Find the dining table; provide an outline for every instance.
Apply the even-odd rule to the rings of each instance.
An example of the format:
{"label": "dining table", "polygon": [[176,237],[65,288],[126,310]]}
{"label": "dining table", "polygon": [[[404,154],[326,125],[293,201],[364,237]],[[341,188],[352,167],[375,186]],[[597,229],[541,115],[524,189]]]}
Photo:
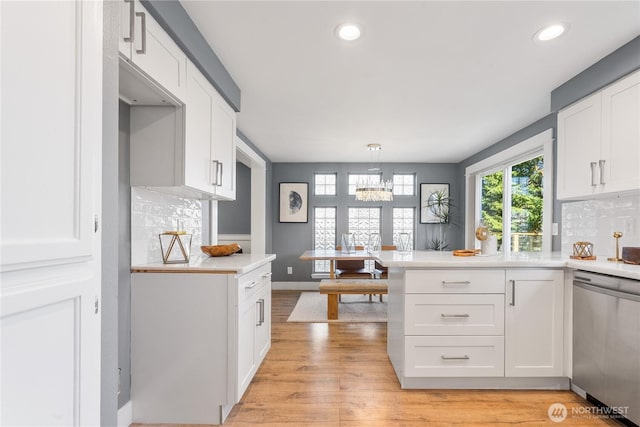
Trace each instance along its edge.
{"label": "dining table", "polygon": [[349,252],[343,252],[342,250],[330,249],[324,249],[320,250],[306,250],[298,259],[311,261],[322,260],[329,260],[329,278],[333,279],[336,278],[335,271],[335,261],[340,260],[369,260],[377,258],[367,250],[357,250]]}

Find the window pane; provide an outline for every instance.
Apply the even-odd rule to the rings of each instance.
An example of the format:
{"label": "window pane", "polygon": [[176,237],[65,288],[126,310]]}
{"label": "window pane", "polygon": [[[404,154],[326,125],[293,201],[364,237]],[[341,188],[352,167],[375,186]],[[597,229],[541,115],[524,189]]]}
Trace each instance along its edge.
{"label": "window pane", "polygon": [[498,248],[502,243],[503,215],[503,171],[499,171],[492,174],[488,175],[482,177],[481,198],[481,221],[489,230],[489,232],[496,235],[498,242]]}
{"label": "window pane", "polygon": [[[335,222],[336,211],[336,207],[314,207],[314,249],[321,250],[335,249],[336,233],[336,220]],[[329,272],[329,261],[322,260],[320,261],[314,261],[314,272]]]}
{"label": "window pane", "polygon": [[355,195],[356,184],[363,182],[366,183],[376,183],[380,182],[381,178],[381,174],[348,174],[348,195]]}
{"label": "window pane", "polygon": [[[365,246],[368,244],[370,233],[381,233],[381,207],[376,207],[374,208],[348,208],[348,232],[354,234],[355,240],[355,244],[359,246]],[[373,268],[374,261],[368,259],[365,263],[365,267],[369,269]]]}
{"label": "window pane", "polygon": [[314,191],[315,195],[336,195],[336,174],[315,174],[315,182]]}
{"label": "window pane", "polygon": [[393,195],[415,195],[415,174],[393,174]]}
{"label": "window pane", "polygon": [[543,157],[539,157],[511,166],[511,252],[538,252],[542,250],[543,192]]}
{"label": "window pane", "polygon": [[399,233],[409,233],[411,245],[412,249],[414,246],[414,218],[415,212],[414,208],[393,208],[393,244],[398,246],[399,242]]}

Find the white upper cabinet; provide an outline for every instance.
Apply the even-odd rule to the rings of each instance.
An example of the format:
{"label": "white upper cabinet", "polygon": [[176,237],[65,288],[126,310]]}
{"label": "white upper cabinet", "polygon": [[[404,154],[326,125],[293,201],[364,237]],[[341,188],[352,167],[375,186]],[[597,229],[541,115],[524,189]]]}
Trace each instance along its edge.
{"label": "white upper cabinet", "polygon": [[186,56],[169,36],[138,1],[130,0],[122,0],[120,4],[121,19],[120,26],[119,49],[121,58],[129,65],[141,71],[164,89],[183,102],[186,91]]}
{"label": "white upper cabinet", "polygon": [[558,160],[557,199],[576,199],[618,192],[640,190],[640,70],[559,112],[558,117]]}
{"label": "white upper cabinet", "polygon": [[235,140],[236,124],[235,113],[227,104],[208,81],[189,60],[187,68],[187,103],[185,107],[185,130],[186,134],[185,155],[185,183],[190,187],[219,196],[218,198],[231,200],[235,199]]}
{"label": "white upper cabinet", "polygon": [[131,106],[131,185],[144,187],[177,195],[185,198],[231,200],[235,200],[235,144],[236,122],[235,113],[222,98],[204,76],[188,60],[185,104],[179,107],[169,106]]}

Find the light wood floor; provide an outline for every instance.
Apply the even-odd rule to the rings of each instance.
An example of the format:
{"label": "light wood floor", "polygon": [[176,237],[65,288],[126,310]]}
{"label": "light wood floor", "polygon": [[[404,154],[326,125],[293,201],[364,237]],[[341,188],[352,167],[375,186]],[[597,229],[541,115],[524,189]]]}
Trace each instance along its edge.
{"label": "light wood floor", "polygon": [[286,323],[300,293],[275,291],[273,295],[272,328],[272,347],[240,403],[234,408],[224,425],[231,426],[418,426],[488,426],[517,424],[521,426],[562,425],[573,426],[620,425],[611,420],[590,419],[569,415],[563,423],[552,423],[547,415],[548,407],[555,402],[564,404],[568,409],[591,405],[574,393],[565,391],[405,390],[401,389],[386,353],[386,323],[328,324]]}

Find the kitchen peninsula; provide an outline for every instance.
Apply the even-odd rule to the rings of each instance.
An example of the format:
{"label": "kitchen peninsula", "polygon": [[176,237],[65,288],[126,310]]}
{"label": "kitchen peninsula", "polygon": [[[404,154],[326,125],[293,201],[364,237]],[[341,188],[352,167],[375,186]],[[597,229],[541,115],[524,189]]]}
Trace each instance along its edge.
{"label": "kitchen peninsula", "polygon": [[131,309],[131,340],[133,421],[143,423],[222,424],[235,403],[239,402],[271,345],[271,263],[276,255],[252,254],[234,254],[224,257],[195,256],[188,264],[147,264],[132,266]]}
{"label": "kitchen peninsula", "polygon": [[575,261],[559,254],[515,254],[511,256],[471,257],[455,257],[449,252],[417,251],[405,254],[390,250],[376,256],[389,270],[387,351],[402,388],[450,388],[569,389],[571,347],[570,343],[571,331],[571,269],[584,270],[640,280],[640,267],[604,261]]}

